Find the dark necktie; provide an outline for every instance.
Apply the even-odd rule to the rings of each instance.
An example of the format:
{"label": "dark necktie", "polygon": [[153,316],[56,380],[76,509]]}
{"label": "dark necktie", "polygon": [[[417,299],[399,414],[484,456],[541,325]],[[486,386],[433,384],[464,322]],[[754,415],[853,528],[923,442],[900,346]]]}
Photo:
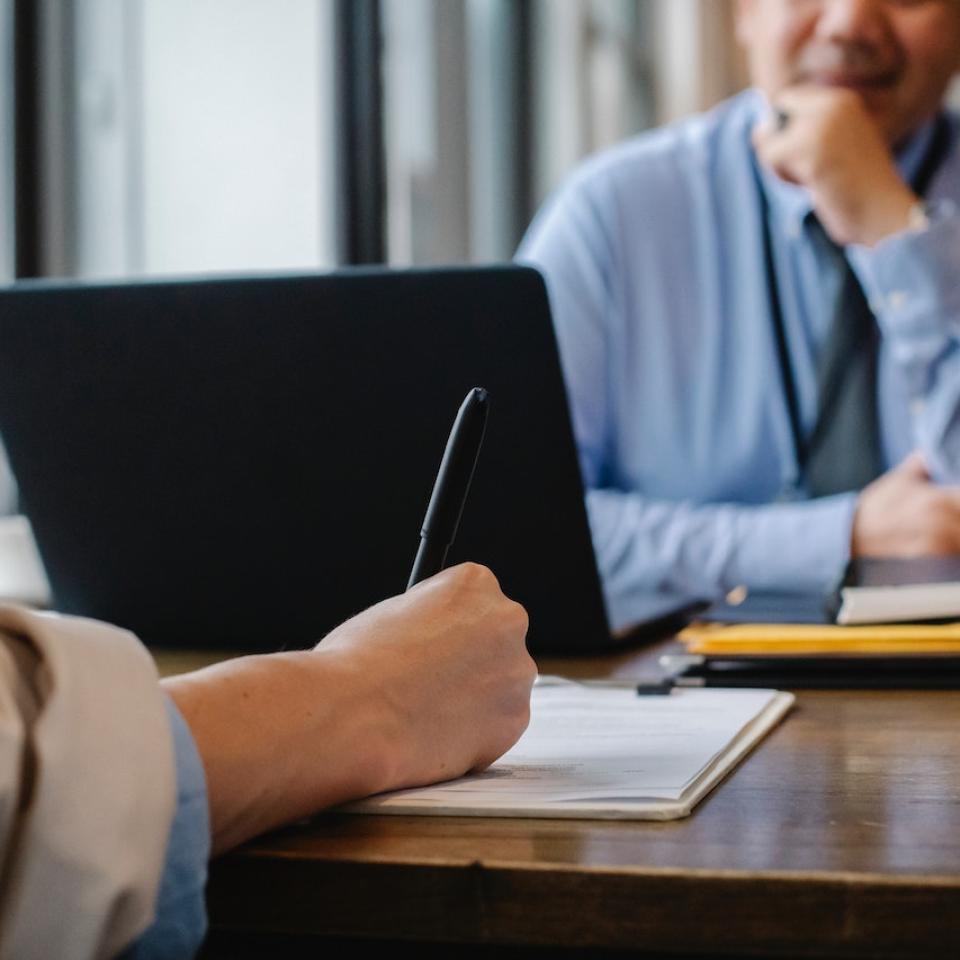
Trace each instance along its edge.
{"label": "dark necktie", "polygon": [[840,247],[831,240],[815,217],[811,214],[806,225],[813,240],[827,250],[841,278],[839,292],[826,341],[821,350],[818,365],[818,407],[816,424],[806,443],[804,468],[808,493],[815,497],[862,489],[883,471],[877,411],[877,381],[879,334],[876,321],[859,282]]}
{"label": "dark necktie", "polygon": [[[816,424],[800,454],[807,490],[814,497],[861,489],[883,472],[877,402],[877,378],[880,338],[878,327],[865,295],[842,249],[830,239],[815,216],[811,214],[806,225],[814,242],[823,244],[829,250],[841,277],[840,290],[829,332],[818,363],[818,412]],[[951,145],[950,125],[942,114],[936,120],[930,144],[912,182],[913,192],[923,197]]]}

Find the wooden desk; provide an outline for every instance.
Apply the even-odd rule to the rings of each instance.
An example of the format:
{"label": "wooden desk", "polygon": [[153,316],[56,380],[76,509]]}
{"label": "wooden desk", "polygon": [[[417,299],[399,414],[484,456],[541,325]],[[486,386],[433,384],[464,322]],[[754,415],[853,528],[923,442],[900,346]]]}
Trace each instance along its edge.
{"label": "wooden desk", "polygon": [[[239,956],[237,944],[259,933],[285,934],[290,956],[320,955],[310,937],[367,938],[473,945],[466,955],[485,955],[482,945],[507,944],[536,955],[535,946],[577,948],[587,957],[602,949],[658,953],[843,957],[960,956],[960,692],[800,692],[797,708],[687,820],[668,823],[631,823],[323,815],[310,823],[262,839],[214,864],[208,891],[213,932],[208,956]],[[542,662],[541,670],[584,676],[649,676],[652,654],[636,653],[599,661]],[[279,956],[277,941],[262,956]]]}

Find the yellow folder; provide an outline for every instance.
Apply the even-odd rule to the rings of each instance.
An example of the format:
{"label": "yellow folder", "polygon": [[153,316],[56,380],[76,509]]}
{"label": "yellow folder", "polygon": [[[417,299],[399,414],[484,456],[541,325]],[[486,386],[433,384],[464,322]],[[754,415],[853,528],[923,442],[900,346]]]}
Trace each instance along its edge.
{"label": "yellow folder", "polygon": [[802,624],[741,624],[695,623],[682,630],[677,638],[686,645],[688,653],[712,656],[796,656],[943,655],[960,656],[960,621],[941,624],[896,624],[857,626]]}

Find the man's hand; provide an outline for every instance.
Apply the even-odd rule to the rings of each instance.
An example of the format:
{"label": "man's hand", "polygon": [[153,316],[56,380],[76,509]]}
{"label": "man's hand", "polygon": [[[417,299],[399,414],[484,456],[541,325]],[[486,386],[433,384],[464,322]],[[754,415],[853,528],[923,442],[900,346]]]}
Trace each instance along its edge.
{"label": "man's hand", "polygon": [[960,487],[943,487],[932,483],[920,453],[914,453],[901,464],[867,486],[860,496],[854,519],[852,542],[852,556],[905,556],[940,555],[960,552]]}
{"label": "man's hand", "polygon": [[[238,658],[163,682],[191,729],[205,769],[215,853],[223,851],[260,832],[342,802],[387,790],[447,779],[490,764],[518,740],[529,720],[529,696],[537,671],[524,646],[528,620],[524,609],[503,595],[493,574],[484,567],[466,564],[445,571],[400,596],[382,602],[336,628],[313,650]],[[278,632],[282,633],[283,609],[277,609]]]}
{"label": "man's hand", "polygon": [[889,148],[858,94],[848,89],[798,85],[782,92],[774,106],[784,120],[778,125],[775,116],[757,126],[752,139],[760,161],[784,180],[804,186],[811,192],[814,208],[823,227],[836,243],[873,245],[908,226],[911,210],[919,200],[898,172]]}
{"label": "man's hand", "polygon": [[372,686],[369,695],[381,713],[391,764],[381,789],[420,784],[451,778],[489,765],[514,744],[528,724],[530,692],[537,670],[524,645],[528,619],[524,608],[504,596],[491,570],[475,564],[462,564],[423,582],[404,594],[383,602],[334,630],[316,649],[319,656],[337,657],[350,664],[358,683]]}

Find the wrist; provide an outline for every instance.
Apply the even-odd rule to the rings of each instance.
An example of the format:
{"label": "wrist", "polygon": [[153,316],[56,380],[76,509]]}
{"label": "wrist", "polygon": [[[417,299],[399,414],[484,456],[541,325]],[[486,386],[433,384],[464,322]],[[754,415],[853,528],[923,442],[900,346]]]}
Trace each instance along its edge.
{"label": "wrist", "polygon": [[919,199],[911,208],[908,215],[908,223],[907,228],[913,232],[923,232],[929,228],[931,221],[931,210],[930,205]]}
{"label": "wrist", "polygon": [[[342,730],[349,755],[349,777],[338,787],[342,796],[324,800],[323,805],[356,799],[394,788],[404,782],[406,738],[403,734],[404,723],[394,702],[395,691],[385,690],[381,682],[382,668],[351,649],[335,648],[325,649],[321,646],[300,653],[314,679],[317,698],[321,696],[332,709],[333,716],[323,710],[326,731]],[[331,783],[331,770],[318,771],[320,782]]]}
{"label": "wrist", "polygon": [[243,657],[164,681],[164,687],[174,700],[191,730],[206,773],[214,852],[222,852],[255,835],[327,807],[385,789],[393,775],[388,726],[365,678],[349,664],[349,658],[309,650]]}
{"label": "wrist", "polygon": [[891,236],[909,229],[915,229],[920,215],[926,223],[925,213],[920,198],[902,184],[901,189],[886,191],[878,194],[876,199],[865,204],[864,214],[856,232],[858,236],[854,242],[867,246],[874,246]]}

